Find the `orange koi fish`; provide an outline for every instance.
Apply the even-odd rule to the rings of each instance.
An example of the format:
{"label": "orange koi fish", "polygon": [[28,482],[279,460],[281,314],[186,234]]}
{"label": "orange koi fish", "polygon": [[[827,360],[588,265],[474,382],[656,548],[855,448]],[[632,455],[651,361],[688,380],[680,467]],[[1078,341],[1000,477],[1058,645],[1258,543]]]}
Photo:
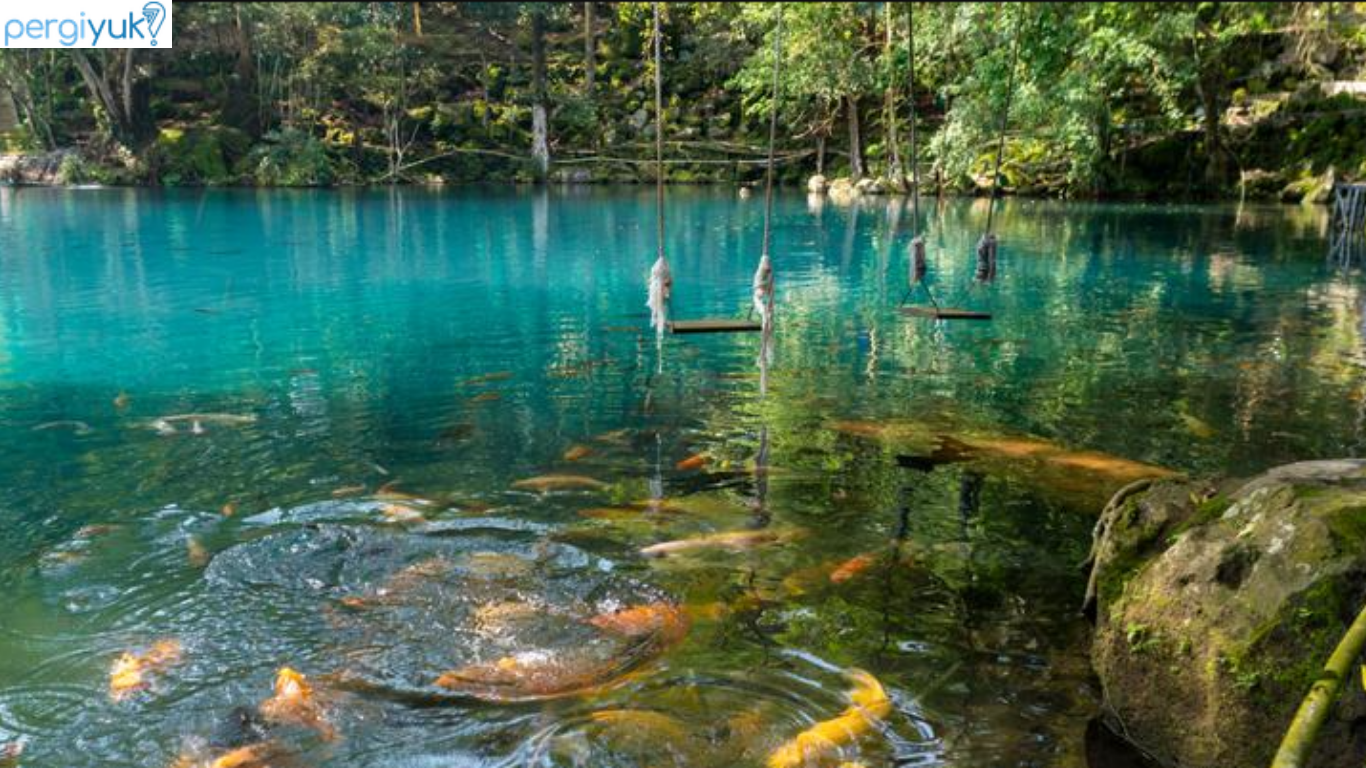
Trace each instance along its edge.
{"label": "orange koi fish", "polygon": [[273,742],[259,742],[228,751],[211,760],[201,759],[188,755],[182,755],[172,764],[171,768],[278,768],[283,765],[282,760],[287,756],[284,748]]}
{"label": "orange koi fish", "polygon": [[837,584],[843,583],[856,577],[872,566],[877,562],[877,555],[870,553],[866,553],[855,556],[844,562],[831,571],[829,575],[830,582]]}
{"label": "orange koi fish", "polygon": [[183,654],[180,642],[174,638],[155,642],[145,653],[124,652],[114,663],[110,675],[110,696],[115,701],[122,701],[136,692],[148,688],[150,684],[149,677],[178,662]]}
{"label": "orange koi fish", "polygon": [[700,453],[688,457],[676,463],[675,468],[681,471],[689,471],[701,469],[707,465],[710,461],[710,457],[705,454]]}
{"label": "orange koi fish", "polygon": [[687,632],[688,618],[674,603],[656,602],[624,608],[618,611],[596,615],[588,620],[589,624],[602,630],[627,637],[635,638],[656,635],[670,643],[680,639]]}
{"label": "orange koi fish", "polygon": [[336,739],[336,730],[329,720],[324,709],[304,675],[288,667],[283,667],[278,671],[274,684],[274,695],[261,703],[259,709],[267,721],[279,724],[289,724],[317,730],[325,740]]}
{"label": "orange koi fish", "polygon": [[770,768],[797,768],[818,764],[821,760],[870,730],[891,712],[891,702],[880,683],[872,675],[860,670],[851,670],[849,674],[856,686],[848,693],[852,705],[835,718],[817,723],[782,745],[769,756],[766,765]]}

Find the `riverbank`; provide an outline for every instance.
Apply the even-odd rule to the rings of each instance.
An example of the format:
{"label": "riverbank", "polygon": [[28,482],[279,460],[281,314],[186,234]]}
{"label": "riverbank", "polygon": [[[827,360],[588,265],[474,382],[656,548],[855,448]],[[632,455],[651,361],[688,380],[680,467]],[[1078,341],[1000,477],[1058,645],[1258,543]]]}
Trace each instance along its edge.
{"label": "riverbank", "polygon": [[[543,183],[524,171],[503,170],[482,178],[465,174],[428,173],[401,181],[366,180],[333,171],[324,159],[279,161],[260,156],[255,173],[243,168],[231,171],[220,147],[196,151],[194,160],[178,161],[157,171],[130,157],[118,163],[93,159],[75,147],[46,152],[0,154],[0,185],[58,187],[182,187],[331,188],[493,183],[579,185],[641,184],[654,183],[653,169],[644,161],[629,160],[598,166],[573,165],[553,169]],[[1346,176],[1330,165],[1322,173],[1246,170],[1239,186],[1216,194],[1190,188],[1145,186],[1101,195],[1074,195],[1043,180],[1003,173],[1003,195],[1050,199],[1171,200],[1251,200],[1314,204],[1328,204],[1333,185]],[[908,195],[911,189],[910,179],[873,176],[858,178],[807,173],[792,164],[777,171],[780,186],[805,188],[808,192],[845,200],[857,196]],[[669,185],[728,185],[745,189],[762,184],[763,168],[746,159],[729,162],[717,161],[704,165],[674,164],[665,174]],[[989,196],[992,182],[988,175],[972,176],[966,183],[950,184],[927,172],[922,194],[961,196]]]}

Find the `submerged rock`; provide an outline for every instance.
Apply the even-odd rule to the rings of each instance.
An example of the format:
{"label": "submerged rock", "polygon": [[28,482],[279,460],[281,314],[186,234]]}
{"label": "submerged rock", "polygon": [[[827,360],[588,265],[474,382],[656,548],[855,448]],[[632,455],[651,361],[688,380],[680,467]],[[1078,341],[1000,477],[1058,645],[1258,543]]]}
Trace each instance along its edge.
{"label": "submerged rock", "polygon": [[[1097,622],[1092,658],[1105,693],[1105,716],[1114,729],[1163,763],[1197,768],[1268,765],[1295,710],[1366,597],[1366,460],[1304,462],[1280,467],[1244,483],[1212,484],[1170,479],[1135,483],[1116,495],[1098,523],[1089,601]],[[1366,696],[1359,685],[1349,685],[1329,716],[1310,764],[1318,766],[1359,766],[1366,749]]]}

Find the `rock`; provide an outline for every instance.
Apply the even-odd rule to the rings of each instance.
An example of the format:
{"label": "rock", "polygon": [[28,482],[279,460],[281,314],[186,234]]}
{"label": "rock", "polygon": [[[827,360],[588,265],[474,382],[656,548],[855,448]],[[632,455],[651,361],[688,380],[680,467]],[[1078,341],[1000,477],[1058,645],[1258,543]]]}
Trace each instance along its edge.
{"label": "rock", "polygon": [[821,194],[827,191],[829,185],[825,176],[821,174],[815,174],[808,179],[807,186],[808,192],[815,194]]}
{"label": "rock", "polygon": [[836,178],[829,186],[827,192],[831,200],[836,203],[842,205],[849,204],[857,200],[860,195],[860,192],[852,180],[848,178]]}
{"label": "rock", "polygon": [[748,199],[752,196],[752,192],[751,188],[745,186],[741,186],[738,191],[738,195],[740,199]]}
{"label": "rock", "polygon": [[647,111],[642,107],[634,112],[629,119],[630,123],[634,129],[638,131],[643,129],[649,119]]}
{"label": "rock", "polygon": [[60,171],[64,162],[70,157],[73,162],[79,161],[79,155],[72,150],[56,150],[51,152],[31,154],[0,154],[0,183],[24,185],[54,185],[62,183]]}
{"label": "rock", "polygon": [[[1111,726],[1161,762],[1191,768],[1268,765],[1297,706],[1366,598],[1366,459],[1298,463],[1279,468],[1244,483],[1211,484],[1180,480],[1139,481],[1116,494],[1097,525],[1091,588],[1096,624],[1092,658],[1105,694],[1104,713]],[[1349,685],[1324,725],[1311,766],[1358,768],[1366,748],[1366,694],[1358,684]]]}
{"label": "rock", "polygon": [[593,183],[593,177],[592,173],[589,169],[580,167],[581,168],[559,168],[554,171],[552,177],[556,182],[568,184],[588,184]]}
{"label": "rock", "polygon": [[882,194],[884,191],[880,180],[866,177],[859,180],[855,186],[857,190],[860,194]]}

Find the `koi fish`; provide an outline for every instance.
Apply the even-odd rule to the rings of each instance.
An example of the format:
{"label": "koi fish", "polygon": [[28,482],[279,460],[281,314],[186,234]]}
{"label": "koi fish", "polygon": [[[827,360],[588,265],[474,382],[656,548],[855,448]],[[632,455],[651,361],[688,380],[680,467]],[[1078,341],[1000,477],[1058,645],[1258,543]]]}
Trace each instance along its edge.
{"label": "koi fish", "polygon": [[194,537],[189,537],[186,542],[187,550],[187,559],[190,565],[197,568],[203,567],[207,565],[211,558],[211,554],[203,544]]}
{"label": "koi fish", "polygon": [[279,724],[287,724],[300,726],[318,731],[325,740],[336,739],[336,730],[329,720],[311,685],[303,675],[289,667],[283,667],[277,673],[274,684],[274,695],[261,703],[259,710],[267,721]]}
{"label": "koi fish", "polygon": [[121,410],[127,408],[131,401],[131,399],[127,392],[121,391],[112,401],[114,408]]}
{"label": "koi fish", "polygon": [[636,638],[654,635],[671,642],[681,638],[687,631],[688,618],[677,606],[663,601],[624,608],[617,611],[599,614],[589,619],[588,623],[599,629],[626,637]]}
{"label": "koi fish", "polygon": [[676,744],[688,739],[689,735],[681,722],[674,718],[657,711],[636,709],[599,710],[590,714],[590,719],[595,723],[614,728],[626,729],[638,735],[648,735],[660,744]]}
{"label": "koi fish", "polygon": [[540,493],[569,490],[582,490],[599,491],[608,488],[606,484],[593,478],[577,475],[544,475],[516,481],[512,485],[512,489],[534,491]]}
{"label": "koi fish", "polygon": [[706,454],[699,453],[684,459],[676,463],[675,468],[681,471],[689,471],[701,469],[709,463],[710,459]]}
{"label": "koi fish", "polygon": [[62,429],[68,429],[77,435],[87,435],[95,432],[88,424],[82,421],[72,420],[60,420],[39,424],[33,427],[31,431],[48,431]]}
{"label": "koi fish", "polygon": [[709,534],[691,538],[664,542],[645,547],[640,550],[641,554],[650,557],[659,557],[702,549],[725,549],[735,551],[751,548],[756,546],[778,542],[783,537],[772,531],[764,530],[752,531],[744,530]]}
{"label": "koi fish", "polygon": [[136,692],[148,688],[150,684],[149,677],[178,662],[183,654],[180,642],[174,638],[155,642],[145,653],[124,652],[113,664],[110,675],[110,697],[115,701],[122,701]]}
{"label": "koi fish", "polygon": [[13,768],[18,766],[18,762],[24,751],[27,743],[21,739],[14,741],[5,743],[0,746],[0,768]]}
{"label": "koi fish", "polygon": [[90,524],[82,527],[75,532],[74,536],[78,539],[88,539],[107,535],[117,530],[119,526],[111,524]]}
{"label": "koi fish", "polygon": [[231,517],[235,515],[237,510],[237,505],[233,502],[227,502],[221,507],[220,512],[224,517]]}
{"label": "koi fish", "polygon": [[837,717],[817,723],[782,745],[769,755],[766,765],[770,768],[797,768],[818,764],[821,760],[870,730],[891,712],[891,702],[880,683],[872,675],[860,670],[851,670],[849,674],[855,685],[848,695],[852,705]]}
{"label": "koi fish", "polygon": [[829,573],[829,579],[831,583],[839,584],[851,580],[872,566],[877,562],[877,555],[870,553],[864,553],[856,556],[842,563]]}
{"label": "koi fish", "polygon": [[574,445],[565,452],[562,457],[564,461],[575,462],[593,455],[593,449],[583,445]]}
{"label": "koi fish", "polygon": [[285,749],[273,742],[259,742],[232,749],[211,760],[201,760],[189,755],[182,755],[172,764],[171,768],[271,768],[282,765],[281,761],[286,755]]}
{"label": "koi fish", "polygon": [[399,504],[384,504],[379,510],[381,514],[387,522],[398,523],[407,523],[420,522],[425,520],[423,513],[417,509]]}
{"label": "koi fish", "polygon": [[515,374],[511,371],[506,370],[487,373],[464,380],[459,384],[462,386],[471,386],[498,381],[511,379]]}
{"label": "koi fish", "polygon": [[245,415],[221,413],[189,413],[163,416],[156,421],[162,421],[172,424],[181,421],[196,422],[229,426],[251,424],[257,422],[257,416],[249,414]]}
{"label": "koi fish", "polygon": [[543,700],[573,695],[596,689],[621,679],[619,662],[614,659],[603,660],[559,655],[544,651],[529,651],[503,657],[496,661],[470,665],[441,674],[435,681],[436,686],[491,701]]}
{"label": "koi fish", "polygon": [[477,404],[497,401],[502,399],[502,395],[497,392],[484,392],[470,398],[470,402]]}

